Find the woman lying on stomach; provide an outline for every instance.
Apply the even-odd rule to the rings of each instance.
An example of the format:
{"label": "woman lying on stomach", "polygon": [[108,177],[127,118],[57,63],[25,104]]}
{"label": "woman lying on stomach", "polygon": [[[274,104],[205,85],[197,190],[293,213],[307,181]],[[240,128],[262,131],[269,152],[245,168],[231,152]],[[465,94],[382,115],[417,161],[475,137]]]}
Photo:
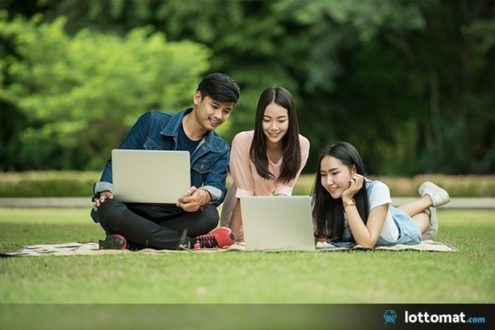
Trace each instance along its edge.
{"label": "woman lying on stomach", "polygon": [[313,202],[313,219],[315,227],[315,236],[320,246],[326,242],[345,242],[354,243],[364,247],[371,248],[382,245],[407,244],[411,245],[418,244],[423,240],[434,240],[438,231],[435,208],[449,202],[449,195],[445,190],[430,182],[423,183],[419,188],[420,198],[397,208],[392,206],[389,188],[383,182],[370,180],[365,177],[364,164],[356,148],[347,142],[339,142],[324,149],[319,160],[314,189]]}

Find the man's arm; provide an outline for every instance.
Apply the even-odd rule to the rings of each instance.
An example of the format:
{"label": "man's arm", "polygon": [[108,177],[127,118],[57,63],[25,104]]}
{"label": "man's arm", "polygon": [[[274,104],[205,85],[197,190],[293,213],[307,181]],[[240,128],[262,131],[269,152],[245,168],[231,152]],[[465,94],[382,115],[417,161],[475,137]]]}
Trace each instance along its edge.
{"label": "man's arm", "polygon": [[208,191],[211,197],[210,203],[216,206],[220,205],[223,201],[226,195],[227,190],[225,185],[228,172],[228,167],[230,155],[230,148],[228,144],[225,144],[225,147],[221,156],[217,160],[213,166],[211,170],[206,176],[205,180],[203,184],[200,188]]}
{"label": "man's arm", "polygon": [[200,187],[191,187],[186,195],[180,198],[177,203],[177,206],[188,212],[194,212],[209,204],[216,206],[220,205],[224,200],[226,193],[225,183],[227,175],[228,160],[230,155],[229,146],[225,143],[225,147],[220,157],[216,161]]}

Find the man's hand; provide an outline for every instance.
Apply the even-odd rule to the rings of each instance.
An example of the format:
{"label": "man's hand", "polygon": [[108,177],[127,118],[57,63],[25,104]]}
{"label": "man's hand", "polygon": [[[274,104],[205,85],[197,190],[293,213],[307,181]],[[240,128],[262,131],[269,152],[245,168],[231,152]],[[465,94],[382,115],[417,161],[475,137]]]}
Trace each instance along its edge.
{"label": "man's hand", "polygon": [[203,189],[199,189],[193,186],[188,189],[188,194],[184,196],[180,197],[176,205],[181,208],[187,212],[195,212],[197,211],[211,201],[211,195],[207,190]]}
{"label": "man's hand", "polygon": [[109,191],[103,191],[102,193],[101,191],[99,198],[95,198],[93,202],[93,208],[96,212],[99,206],[108,199],[113,199],[113,193]]}

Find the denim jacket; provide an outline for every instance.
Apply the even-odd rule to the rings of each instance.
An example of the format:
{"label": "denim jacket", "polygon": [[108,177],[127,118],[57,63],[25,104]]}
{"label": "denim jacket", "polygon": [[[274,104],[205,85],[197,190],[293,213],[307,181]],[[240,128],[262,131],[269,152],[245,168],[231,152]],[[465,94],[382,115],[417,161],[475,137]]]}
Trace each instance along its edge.
{"label": "denim jacket", "polygon": [[[225,183],[227,175],[228,163],[230,155],[230,147],[216,132],[210,131],[205,136],[191,156],[190,160],[191,164],[191,185],[208,190],[212,197],[211,203],[216,206],[220,205],[223,201],[226,192]],[[124,149],[167,150],[176,150],[179,129],[184,116],[192,111],[192,107],[181,112],[175,113],[166,113],[153,111],[145,113],[138,119],[125,138],[119,148]],[[112,191],[112,163],[110,157],[105,166],[99,182],[94,185],[94,193],[96,197],[101,191]],[[91,216],[95,219],[94,211]]]}

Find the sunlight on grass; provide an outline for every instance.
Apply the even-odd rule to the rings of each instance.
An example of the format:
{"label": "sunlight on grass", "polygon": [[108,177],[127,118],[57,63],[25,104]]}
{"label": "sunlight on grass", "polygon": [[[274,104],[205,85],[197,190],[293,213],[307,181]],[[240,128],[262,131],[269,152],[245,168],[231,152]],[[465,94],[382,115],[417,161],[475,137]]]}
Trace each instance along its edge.
{"label": "sunlight on grass", "polygon": [[[413,303],[428,302],[467,303],[495,301],[494,266],[495,258],[491,250],[495,242],[495,211],[439,210],[440,229],[439,240],[459,248],[459,253],[390,252],[386,251],[315,253],[290,252],[284,253],[242,253],[141,255],[137,253],[113,255],[65,257],[34,257],[2,258],[0,279],[4,284],[0,293],[0,301],[7,303],[380,303],[393,302]],[[0,250],[10,250],[27,244],[95,241],[103,236],[102,229],[89,218],[89,210],[75,209],[0,209]]]}

